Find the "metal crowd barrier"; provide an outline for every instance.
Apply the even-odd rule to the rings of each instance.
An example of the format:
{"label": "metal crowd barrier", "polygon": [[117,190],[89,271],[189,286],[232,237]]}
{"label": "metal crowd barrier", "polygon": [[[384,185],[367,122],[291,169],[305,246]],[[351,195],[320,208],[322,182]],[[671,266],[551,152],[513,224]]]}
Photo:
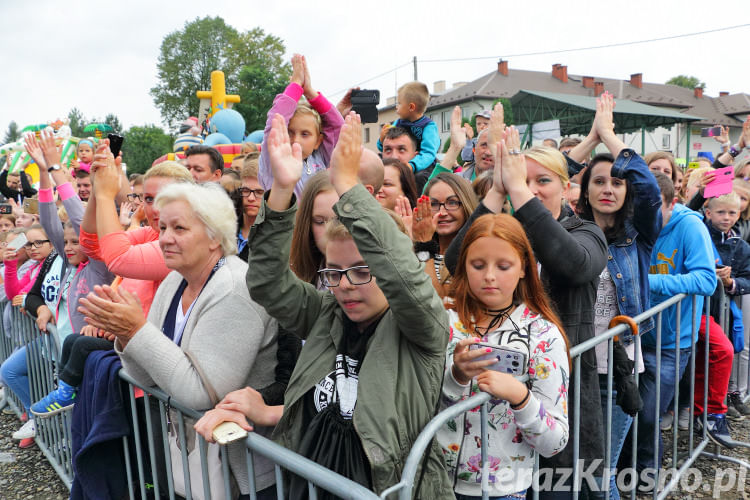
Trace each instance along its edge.
{"label": "metal crowd barrier", "polygon": [[[460,402],[438,414],[425,428],[416,440],[405,463],[401,480],[379,495],[255,433],[251,433],[245,440],[245,454],[250,485],[250,498],[255,500],[254,457],[263,456],[274,462],[277,498],[284,498],[283,470],[298,475],[308,482],[309,498],[316,499],[320,488],[342,498],[361,499],[389,498],[410,499],[416,485],[418,468],[424,453],[436,432],[448,420],[479,406],[482,413],[482,448],[483,479],[488,477],[486,417],[490,395],[482,393]],[[183,475],[188,500],[195,496],[190,489],[190,474],[185,448],[187,419],[198,419],[201,413],[180,404],[158,388],[141,386],[121,369],[120,376],[128,385],[134,434],[135,464],[130,459],[130,442],[124,437],[125,458],[130,498],[148,498],[158,492],[171,499],[175,498],[167,429],[168,414],[175,416],[183,455]],[[687,432],[688,452],[679,454],[678,443],[680,432],[675,418],[671,440],[672,460],[662,466],[658,461],[661,436],[658,417],[667,409],[659,407],[661,380],[661,315],[671,306],[677,309],[677,340],[681,332],[680,303],[691,299],[695,312],[697,296],[678,295],[633,318],[637,325],[653,317],[656,340],[656,422],[653,436],[637,437],[638,415],[632,423],[632,464],[635,471],[638,439],[654,439],[654,459],[659,472],[652,495],[655,500],[663,500],[676,488],[699,456],[723,460],[750,468],[747,462],[720,454],[720,450],[709,451],[711,444],[706,431],[709,369],[704,380],[702,426],[702,433],[696,436],[692,418]],[[30,343],[29,370],[32,380],[32,400],[40,398],[53,388],[54,364],[49,353],[60,353],[56,334],[51,328],[51,335],[40,334],[33,320],[12,307],[11,329],[4,329],[0,338],[0,361],[4,361],[16,347]],[[606,341],[608,348],[607,409],[603,419],[605,426],[604,478],[597,478],[603,486],[605,498],[609,499],[609,473],[617,473],[608,467],[612,451],[611,434],[613,371],[612,357],[614,337],[627,333],[629,326],[621,324],[594,338],[571,348],[573,397],[571,403],[576,415],[580,415],[580,379],[581,355]],[[64,412],[50,419],[38,419],[37,442],[65,484],[70,487],[72,476],[70,449],[70,413]],[[582,481],[579,444],[581,429],[579,420],[570,421],[570,444],[573,448],[573,499],[578,498]],[[198,438],[204,499],[210,498],[205,440]],[[696,360],[696,342],[690,351],[690,407],[694,407],[695,363],[702,361],[708,369],[709,357],[707,348],[703,360]],[[221,447],[222,480],[228,493],[231,481],[226,447]],[[539,458],[535,458],[533,499],[538,498]],[[9,394],[8,402],[19,418],[22,410],[16,395]],[[143,390],[143,416],[139,418],[136,402],[136,388]],[[679,382],[675,386],[672,410],[679,416]],[[706,297],[703,310],[705,317],[710,315],[710,298]],[[679,370],[680,349],[677,341],[675,371]],[[487,479],[482,484],[483,498],[489,498]],[[694,321],[691,334],[695,337],[699,326]],[[632,496],[636,495],[637,481],[632,481]],[[640,347],[640,338],[635,336],[636,345]],[[709,335],[706,321],[706,344]],[[635,378],[637,383],[639,376],[636,369]],[[636,367],[639,362],[636,348]]]}
{"label": "metal crowd barrier", "polygon": [[[56,366],[61,354],[61,343],[54,325],[47,324],[48,334],[42,333],[37,327],[35,320],[27,314],[21,312],[19,308],[8,305],[8,300],[0,302],[0,311],[8,310],[8,315],[4,315],[0,337],[0,361],[4,362],[16,349],[27,346],[27,364],[30,387],[31,401],[35,402],[42,398],[55,388]],[[73,474],[71,448],[71,411],[67,410],[47,418],[35,418],[36,433],[35,442],[67,488],[71,488]],[[19,398],[6,385],[5,390],[7,404],[20,419],[25,410]],[[7,325],[5,319],[10,320]]]}
{"label": "metal crowd barrier", "polygon": [[[678,455],[679,430],[676,417],[679,413],[679,373],[675,374],[676,383],[673,402],[674,420],[672,440],[672,460],[662,466],[659,460],[661,436],[659,418],[663,410],[660,406],[662,337],[661,320],[663,311],[676,306],[677,322],[676,339],[680,338],[681,327],[680,306],[683,300],[692,300],[695,312],[697,297],[679,294],[633,318],[638,325],[653,317],[656,339],[656,401],[654,434],[640,439],[654,439],[654,461],[659,472],[651,494],[655,500],[663,500],[677,487],[699,455],[731,462],[750,468],[747,462],[722,455],[718,451],[711,453],[705,451],[710,442],[706,432],[709,365],[708,348],[703,361],[705,369],[703,412],[700,418],[702,422],[702,433],[698,441],[694,441],[694,424],[691,418],[688,433],[688,454]],[[482,425],[481,432],[482,478],[488,477],[487,448],[487,429],[486,425],[489,395],[483,393],[464,400],[441,412],[428,424],[415,442],[405,463],[401,481],[386,491],[383,495],[398,492],[399,500],[411,499],[414,487],[417,467],[432,438],[444,423],[467,411],[480,407]],[[621,324],[589,340],[571,348],[570,355],[573,367],[571,384],[574,388],[572,405],[575,415],[580,415],[580,383],[581,355],[607,341],[608,349],[607,396],[606,413],[603,417],[605,432],[604,478],[597,478],[603,486],[604,497],[609,500],[609,475],[618,471],[609,469],[612,453],[611,437],[613,384],[613,338],[628,332],[629,328],[626,324]],[[580,419],[569,422],[570,433],[569,444],[573,446],[573,489],[570,493],[572,498],[577,500],[582,487],[580,452]],[[690,400],[691,416],[694,405],[696,343],[692,343],[690,355],[692,360],[690,372],[685,375],[690,377]],[[632,470],[636,470],[638,434],[638,414],[631,425],[632,441]],[[538,454],[535,458],[532,495],[535,500],[539,499],[539,459]],[[679,371],[680,347],[676,340],[675,354],[675,372]],[[640,337],[636,335],[635,366],[639,366]],[[710,316],[710,297],[705,297],[703,313],[706,317]],[[489,498],[488,484],[485,479],[482,484],[482,498]],[[631,498],[636,498],[638,481],[632,480]],[[691,334],[695,339],[700,325],[694,321]],[[709,339],[708,324],[706,320],[706,345]],[[637,369],[634,374],[637,384],[639,377]]]}
{"label": "metal crowd barrier", "polygon": [[[136,493],[133,485],[137,483],[141,499],[147,498],[147,489],[153,488],[155,492],[160,492],[171,500],[175,498],[174,483],[168,438],[168,415],[176,416],[183,468],[183,475],[187,500],[193,499],[194,493],[190,489],[191,479],[186,448],[186,419],[198,420],[202,413],[180,404],[158,388],[141,386],[122,369],[119,377],[128,383],[136,452],[136,468],[134,472],[129,456],[129,444],[127,438],[123,437],[130,499],[136,499]],[[256,500],[254,466],[254,455],[261,455],[274,462],[277,498],[284,499],[282,468],[307,480],[310,500],[316,499],[318,487],[345,499],[379,499],[377,495],[364,487],[309,460],[255,433],[250,433],[245,441],[246,448],[245,452],[250,490],[250,500]],[[202,437],[198,436],[203,492],[202,498],[210,498],[206,443]],[[141,423],[136,410],[135,387],[144,390],[143,399],[145,410],[145,431],[147,436],[148,450],[142,450]],[[231,484],[227,447],[221,445],[222,477],[227,500],[230,500]],[[151,415],[152,401],[158,406],[160,440],[155,439],[155,424]],[[153,483],[147,485],[144,477],[150,472]],[[145,459],[147,452],[151,470],[149,472]],[[166,489],[162,488],[161,481],[166,481]]]}

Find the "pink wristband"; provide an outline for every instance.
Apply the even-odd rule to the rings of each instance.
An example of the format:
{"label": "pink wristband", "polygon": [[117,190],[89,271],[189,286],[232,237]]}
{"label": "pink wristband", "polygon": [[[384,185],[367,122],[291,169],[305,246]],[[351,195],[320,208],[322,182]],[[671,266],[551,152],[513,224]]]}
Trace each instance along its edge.
{"label": "pink wristband", "polygon": [[58,192],[60,196],[61,200],[66,200],[72,197],[77,195],[71,184],[68,182],[66,182],[57,187]]}
{"label": "pink wristband", "polygon": [[298,102],[304,93],[303,88],[299,84],[295,83],[290,83],[286,88],[284,92],[285,95],[295,100],[295,102]]}
{"label": "pink wristband", "polygon": [[49,203],[54,201],[54,198],[53,191],[50,187],[45,189],[40,189],[38,193],[38,201],[42,203]]}

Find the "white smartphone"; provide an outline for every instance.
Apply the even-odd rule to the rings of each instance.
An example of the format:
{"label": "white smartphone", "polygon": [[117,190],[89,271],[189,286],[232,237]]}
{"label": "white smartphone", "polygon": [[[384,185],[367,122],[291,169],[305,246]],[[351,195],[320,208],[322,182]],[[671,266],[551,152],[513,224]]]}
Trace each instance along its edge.
{"label": "white smartphone", "polygon": [[509,348],[480,342],[469,346],[469,350],[484,349],[491,349],[487,354],[476,359],[476,361],[493,359],[497,362],[485,368],[492,370],[510,374],[514,376],[521,376],[526,374],[527,358],[526,354]]}
{"label": "white smartphone", "polygon": [[28,241],[26,235],[22,233],[17,235],[10,243],[8,243],[7,247],[15,251],[16,251],[25,245]]}
{"label": "white smartphone", "polygon": [[212,434],[214,440],[221,445],[225,445],[231,442],[245,438],[248,434],[247,431],[234,422],[223,422],[214,428]]}

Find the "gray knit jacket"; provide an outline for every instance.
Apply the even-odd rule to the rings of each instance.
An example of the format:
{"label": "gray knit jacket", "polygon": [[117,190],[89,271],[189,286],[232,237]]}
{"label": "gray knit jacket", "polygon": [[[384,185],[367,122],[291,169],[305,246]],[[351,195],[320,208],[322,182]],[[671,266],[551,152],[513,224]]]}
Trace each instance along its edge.
{"label": "gray knit jacket", "polygon": [[[172,300],[183,278],[178,272],[174,271],[167,276],[159,287],[152,303],[147,322],[130,340],[123,351],[117,341],[114,348],[121,357],[124,370],[140,383],[149,386],[156,385],[186,406],[199,410],[212,409],[213,404],[197,372],[183,351],[189,350],[201,367],[220,399],[232,391],[248,386],[259,389],[273,382],[276,359],[277,324],[262,307],[251,300],[245,281],[248,265],[236,256],[229,256],[222,267],[217,270],[200,294],[189,317],[179,346],[162,333],[161,328]],[[229,446],[230,467],[242,493],[247,495],[249,487],[243,442]],[[257,491],[274,484],[273,464],[257,454],[254,461]],[[255,432],[268,436],[272,429],[256,427]]]}

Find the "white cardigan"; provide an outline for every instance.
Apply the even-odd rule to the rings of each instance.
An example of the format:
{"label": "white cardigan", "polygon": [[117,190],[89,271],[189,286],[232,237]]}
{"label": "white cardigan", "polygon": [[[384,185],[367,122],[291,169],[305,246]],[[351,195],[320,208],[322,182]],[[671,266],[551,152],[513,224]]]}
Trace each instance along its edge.
{"label": "white cardigan", "polygon": [[[159,286],[148,316],[148,321],[129,341],[124,350],[116,341],[115,346],[126,372],[142,385],[159,387],[181,403],[198,410],[209,410],[213,405],[197,372],[184,351],[189,350],[220,398],[232,391],[248,386],[258,389],[265,387],[274,381],[277,344],[277,323],[265,310],[251,299],[245,281],[248,265],[236,256],[230,256],[209,281],[198,297],[186,324],[181,342],[179,346],[162,333],[161,328],[172,300],[183,278],[177,271],[170,273]],[[244,444],[230,446],[230,465],[242,492],[246,494],[249,490],[244,454]],[[274,483],[272,465],[257,455],[255,462],[257,486],[259,490]]]}

